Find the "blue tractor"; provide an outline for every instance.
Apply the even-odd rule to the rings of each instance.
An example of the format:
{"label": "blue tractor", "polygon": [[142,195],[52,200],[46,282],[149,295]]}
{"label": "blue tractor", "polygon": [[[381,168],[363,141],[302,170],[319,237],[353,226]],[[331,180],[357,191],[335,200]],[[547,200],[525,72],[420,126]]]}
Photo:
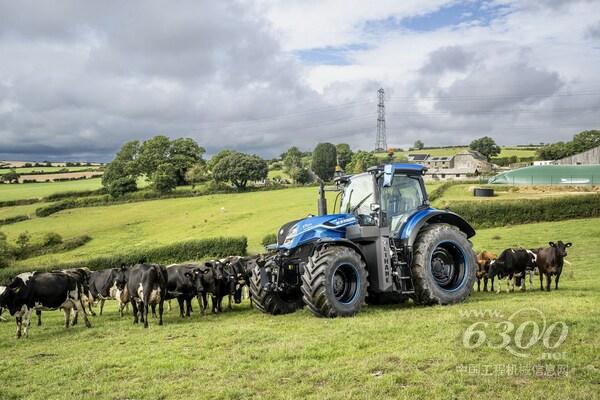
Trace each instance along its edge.
{"label": "blue tractor", "polygon": [[366,302],[374,304],[405,301],[410,298],[417,304],[450,304],[462,301],[471,293],[476,273],[476,258],[469,239],[476,234],[471,225],[456,213],[430,207],[423,180],[424,166],[412,164],[389,164],[382,167],[373,167],[366,173],[335,178],[339,192],[334,205],[334,213],[340,196],[339,212],[328,215],[323,184],[321,183],[319,201],[319,215],[287,223],[279,230],[273,254],[260,259],[252,271],[250,289],[255,306],[261,311],[272,314],[291,313],[304,306],[319,317],[354,316]]}

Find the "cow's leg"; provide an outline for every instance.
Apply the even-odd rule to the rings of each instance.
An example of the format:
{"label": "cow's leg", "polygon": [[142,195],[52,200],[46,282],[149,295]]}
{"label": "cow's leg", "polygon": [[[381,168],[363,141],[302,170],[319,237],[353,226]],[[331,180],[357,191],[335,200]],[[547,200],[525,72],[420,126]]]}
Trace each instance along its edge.
{"label": "cow's leg", "polygon": [[529,271],[529,275],[530,289],[533,289],[533,282],[534,270],[530,270],[532,271]]}
{"label": "cow's leg", "polygon": [[68,305],[70,304],[65,304],[64,308],[63,309],[65,320],[65,329],[68,329],[70,325],[71,311],[71,307]]}
{"label": "cow's leg", "polygon": [[541,271],[539,275],[540,279],[540,290],[542,291],[544,290],[543,283],[543,277],[544,275]]}
{"label": "cow's leg", "polygon": [[208,307],[208,301],[207,294],[206,292],[202,292],[201,295],[202,302],[201,309],[201,314],[204,315],[206,314],[206,311]]}
{"label": "cow's leg", "polygon": [[81,309],[83,316],[85,325],[87,328],[91,328],[91,324],[88,318],[85,306],[83,302],[83,300],[80,296],[79,301],[79,303],[81,307]]}
{"label": "cow's leg", "polygon": [[184,318],[184,300],[182,296],[178,296],[177,299],[179,307],[180,313],[180,318]]}
{"label": "cow's leg", "polygon": [[[99,315],[102,316],[103,312],[104,302],[105,304],[105,299],[101,299],[100,302],[100,308]],[[120,303],[119,301],[119,305],[120,307]]]}
{"label": "cow's leg", "polygon": [[480,290],[481,278],[478,277],[477,280],[477,292],[478,292],[482,291]]}
{"label": "cow's leg", "polygon": [[187,306],[186,311],[186,315],[187,317],[191,317],[191,315],[193,312],[192,303],[193,297],[188,297],[184,300],[186,300],[186,304]]}
{"label": "cow's leg", "polygon": [[546,274],[546,290],[548,291],[552,290],[550,289],[551,285],[551,276],[550,274]]}
{"label": "cow's leg", "polygon": [[[133,313],[134,319],[133,323],[136,324],[138,323],[138,312],[137,301],[134,299],[132,299],[131,303],[132,307],[132,311]],[[122,317],[122,305],[120,308],[121,315]]]}
{"label": "cow's leg", "polygon": [[[488,277],[484,277],[483,279],[484,283],[484,289],[483,287],[484,292],[487,292],[488,290]],[[250,294],[250,301],[251,299],[251,292]],[[251,302],[252,304],[252,301]]]}
{"label": "cow's leg", "polygon": [[95,316],[96,316],[96,314],[94,310],[92,308],[93,302],[91,294],[88,291],[88,295],[86,296],[87,300],[86,299],[87,303],[88,309],[90,313],[90,315]]}
{"label": "cow's leg", "polygon": [[496,292],[497,292],[498,295],[501,291],[502,281],[502,279],[498,279],[497,287],[498,287]]}
{"label": "cow's leg", "polygon": [[172,309],[171,302],[171,300],[168,300],[167,303],[168,312],[170,313]]}
{"label": "cow's leg", "polygon": [[213,313],[217,313],[218,305],[218,303],[217,296],[212,295],[211,297],[212,311]]}
{"label": "cow's leg", "polygon": [[163,318],[164,304],[164,300],[161,298],[159,302],[158,308],[159,310],[159,325],[163,326]]}
{"label": "cow's leg", "polygon": [[42,325],[41,312],[42,314],[41,310],[38,309],[36,310],[37,322],[38,320],[37,325],[40,326]]}
{"label": "cow's leg", "polygon": [[21,337],[22,333],[22,317],[21,312],[19,312],[15,315],[16,327],[16,336],[18,340]]}
{"label": "cow's leg", "polygon": [[151,307],[152,314],[152,318],[155,319],[157,317],[156,312],[156,304],[152,304]]}
{"label": "cow's leg", "polygon": [[144,319],[144,328],[148,328],[148,322],[149,306],[147,302],[148,301],[144,302],[142,307],[141,308],[142,311],[144,315],[143,317]]}
{"label": "cow's leg", "polygon": [[233,310],[232,303],[232,295],[230,294],[228,294],[228,310]]}
{"label": "cow's leg", "polygon": [[555,280],[555,290],[558,290],[558,286],[559,280],[561,274],[560,273],[556,275]]}
{"label": "cow's leg", "polygon": [[492,277],[491,280],[491,292],[494,292],[494,279],[496,278]]}
{"label": "cow's leg", "polygon": [[27,338],[29,334],[30,325],[31,321],[31,317],[32,313],[33,310],[28,308],[26,312],[25,313],[25,337]]}

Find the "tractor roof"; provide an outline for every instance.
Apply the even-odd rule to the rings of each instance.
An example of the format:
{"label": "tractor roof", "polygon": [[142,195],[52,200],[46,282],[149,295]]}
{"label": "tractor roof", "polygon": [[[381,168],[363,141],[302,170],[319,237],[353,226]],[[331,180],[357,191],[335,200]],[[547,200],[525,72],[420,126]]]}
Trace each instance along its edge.
{"label": "tractor roof", "polygon": [[422,175],[426,169],[426,167],[422,165],[418,164],[398,163],[393,163],[391,164],[387,164],[383,166],[369,168],[369,171],[380,170],[403,174],[414,175]]}

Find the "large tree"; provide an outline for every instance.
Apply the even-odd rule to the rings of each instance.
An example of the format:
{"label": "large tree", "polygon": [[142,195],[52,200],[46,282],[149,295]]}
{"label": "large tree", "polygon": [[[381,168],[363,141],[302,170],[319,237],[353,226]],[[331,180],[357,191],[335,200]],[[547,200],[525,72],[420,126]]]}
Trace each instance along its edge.
{"label": "large tree", "polygon": [[154,190],[160,193],[168,193],[172,191],[177,185],[177,171],[173,164],[169,163],[165,163],[158,166],[152,177],[152,186]]}
{"label": "large tree", "polygon": [[469,146],[471,150],[477,151],[486,157],[488,160],[496,155],[500,154],[501,150],[500,146],[498,146],[492,138],[487,136],[482,137],[472,141]]}
{"label": "large tree", "polygon": [[351,161],[353,152],[352,151],[349,145],[345,143],[341,143],[336,145],[337,162],[340,167],[345,170],[348,164]]}
{"label": "large tree", "polygon": [[312,161],[311,168],[315,174],[325,181],[330,181],[333,177],[337,163],[337,156],[336,147],[330,143],[318,143],[312,154]]}
{"label": "large tree", "polygon": [[150,179],[157,170],[158,166],[167,163],[169,159],[171,143],[168,137],[159,135],[143,142],[140,148],[138,161],[139,171]]}
{"label": "large tree", "polygon": [[115,159],[106,166],[102,178],[102,184],[113,197],[119,196],[125,193],[137,190],[136,180],[139,174],[139,169],[138,158],[140,146],[139,141],[131,141],[124,144],[115,157]]}
{"label": "large tree", "polygon": [[171,141],[169,152],[169,163],[173,165],[176,171],[177,181],[179,185],[185,184],[186,180],[185,179],[186,173],[188,169],[197,164],[203,164],[204,162],[201,156],[205,153],[205,149],[197,144],[193,139],[187,138],[179,138]]}
{"label": "large tree", "polygon": [[556,160],[589,150],[596,147],[600,146],[600,130],[590,130],[588,131],[583,131],[575,135],[571,141],[567,142],[562,142],[562,141],[546,145],[537,150],[538,157],[544,160]]}
{"label": "large tree", "polygon": [[221,157],[212,170],[213,178],[216,182],[221,182],[230,181],[233,185],[239,189],[245,189],[249,181],[257,181],[266,179],[268,172],[268,166],[266,161],[255,155],[246,154],[237,152],[232,152],[231,154]]}
{"label": "large tree", "polygon": [[378,160],[373,153],[361,150],[354,153],[351,161],[348,165],[347,172],[352,173],[359,173],[364,172],[370,167],[378,165]]}

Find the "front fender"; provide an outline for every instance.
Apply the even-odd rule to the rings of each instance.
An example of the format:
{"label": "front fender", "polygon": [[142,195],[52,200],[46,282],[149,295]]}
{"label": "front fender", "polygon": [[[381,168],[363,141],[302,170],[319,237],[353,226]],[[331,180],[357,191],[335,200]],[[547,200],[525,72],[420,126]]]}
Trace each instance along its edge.
{"label": "front fender", "polygon": [[401,231],[400,239],[404,241],[408,246],[412,246],[420,230],[425,224],[444,223],[458,227],[463,232],[466,234],[467,238],[472,238],[475,234],[475,229],[463,218],[454,212],[443,210],[430,209],[421,210],[412,215],[404,225]]}

